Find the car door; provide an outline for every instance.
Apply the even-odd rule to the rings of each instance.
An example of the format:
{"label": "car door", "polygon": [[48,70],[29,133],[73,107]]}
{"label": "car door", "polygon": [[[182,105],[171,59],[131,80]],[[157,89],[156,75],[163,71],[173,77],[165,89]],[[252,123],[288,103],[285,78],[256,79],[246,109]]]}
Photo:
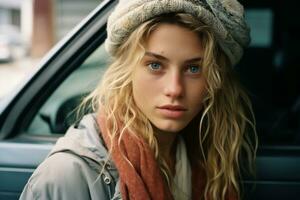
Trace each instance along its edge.
{"label": "car door", "polygon": [[[102,45],[106,37],[106,23],[108,16],[117,1],[104,1],[67,36],[57,45],[56,45],[42,61],[37,70],[12,95],[1,101],[0,112],[0,183],[0,199],[17,199],[31,174],[38,165],[47,155],[58,138],[62,136],[57,130],[61,128],[57,118],[57,113],[64,113],[66,109],[70,109],[78,97],[89,91],[90,88],[78,88],[82,85],[80,84],[99,77],[94,76],[94,68],[90,66],[103,65],[101,59],[107,59],[102,57],[96,59],[101,63],[95,63],[95,55],[99,54],[99,50],[103,49]],[[63,89],[57,92],[60,85],[71,88],[70,92],[63,92]],[[62,83],[67,79],[70,81],[65,84]],[[77,79],[83,76],[86,80]],[[84,70],[77,70],[82,67]],[[68,83],[73,81],[73,85]]]}

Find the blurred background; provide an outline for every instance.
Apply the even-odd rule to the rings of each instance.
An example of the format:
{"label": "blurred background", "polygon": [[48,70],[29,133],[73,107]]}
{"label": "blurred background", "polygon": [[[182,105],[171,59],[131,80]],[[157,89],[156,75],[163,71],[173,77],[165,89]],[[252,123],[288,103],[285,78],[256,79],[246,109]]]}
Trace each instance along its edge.
{"label": "blurred background", "polygon": [[100,0],[17,0],[0,0],[0,99],[11,91],[30,72],[47,52],[92,10],[102,1]]}

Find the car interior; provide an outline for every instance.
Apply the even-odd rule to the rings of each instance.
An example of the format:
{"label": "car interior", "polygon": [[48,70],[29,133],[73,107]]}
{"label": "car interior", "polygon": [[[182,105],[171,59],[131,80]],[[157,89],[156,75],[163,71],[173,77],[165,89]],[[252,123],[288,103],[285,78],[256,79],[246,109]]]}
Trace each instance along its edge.
{"label": "car interior", "polygon": [[[265,14],[269,13],[269,17],[257,18],[257,22],[251,26],[252,30],[257,28],[261,30],[260,34],[268,34],[269,42],[262,45],[256,44],[247,49],[243,58],[238,67],[238,71],[240,75],[241,80],[249,91],[252,100],[257,122],[257,129],[261,144],[268,145],[299,145],[299,122],[300,118],[299,102],[300,80],[297,76],[300,70],[297,60],[297,47],[300,41],[297,37],[299,30],[299,23],[292,19],[293,8],[294,3],[289,3],[282,5],[275,2],[269,2],[269,4],[263,5],[250,4],[247,9],[253,11],[266,12]],[[258,35],[252,36],[253,39],[262,38],[265,36]],[[263,24],[264,19],[268,24]],[[270,31],[265,29],[270,27]],[[258,33],[256,30],[254,33]]]}

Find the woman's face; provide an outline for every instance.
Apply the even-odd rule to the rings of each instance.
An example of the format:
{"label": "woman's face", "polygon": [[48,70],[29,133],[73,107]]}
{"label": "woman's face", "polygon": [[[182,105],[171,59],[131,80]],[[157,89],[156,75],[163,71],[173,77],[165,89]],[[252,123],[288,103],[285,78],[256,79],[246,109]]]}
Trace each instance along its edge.
{"label": "woman's face", "polygon": [[203,53],[202,43],[197,34],[184,27],[172,24],[160,24],[151,34],[146,43],[145,48],[146,52],[143,58],[137,67],[133,70],[133,94],[135,102],[138,107],[158,130],[165,132],[172,132],[176,133],[183,129],[197,115],[201,109],[203,99],[206,93],[206,80],[202,73],[201,62],[203,58]]}

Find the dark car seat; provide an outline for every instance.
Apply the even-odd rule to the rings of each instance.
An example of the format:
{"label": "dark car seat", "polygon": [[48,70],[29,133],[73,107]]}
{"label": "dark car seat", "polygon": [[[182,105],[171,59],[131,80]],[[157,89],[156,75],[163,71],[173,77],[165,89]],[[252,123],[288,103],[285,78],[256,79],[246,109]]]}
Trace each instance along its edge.
{"label": "dark car seat", "polygon": [[283,43],[282,48],[282,59],[277,68],[276,75],[276,81],[274,86],[273,97],[275,99],[277,99],[277,106],[285,110],[285,114],[282,118],[280,122],[277,126],[285,125],[285,130],[289,131],[290,144],[299,144],[300,140],[300,125],[299,127],[300,119],[300,61],[299,50],[300,41],[299,37],[300,31],[299,29],[290,27],[282,33],[282,39]]}
{"label": "dark car seat", "polygon": [[269,47],[251,47],[246,50],[244,56],[241,61],[236,68],[239,75],[242,83],[247,89],[251,99],[257,123],[257,130],[259,137],[260,141],[264,143],[269,140],[271,132],[272,127],[276,118],[277,114],[273,114],[277,112],[274,108],[274,104],[272,94],[272,88],[274,80],[275,71],[274,64],[274,56],[275,52],[273,48]]}

